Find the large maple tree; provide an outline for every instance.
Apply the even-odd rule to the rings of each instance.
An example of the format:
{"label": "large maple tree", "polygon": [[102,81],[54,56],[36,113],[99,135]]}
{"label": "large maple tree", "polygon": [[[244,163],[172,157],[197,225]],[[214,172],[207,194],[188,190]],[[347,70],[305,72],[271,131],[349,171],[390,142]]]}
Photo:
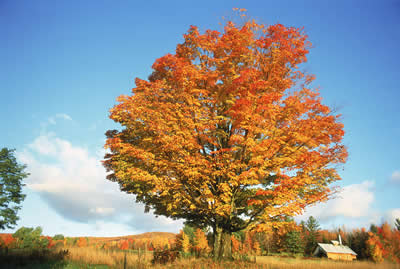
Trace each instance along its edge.
{"label": "large maple tree", "polygon": [[303,30],[278,24],[267,27],[250,20],[240,26],[228,21],[221,32],[210,30],[200,33],[197,27],[192,26],[184,36],[184,43],[177,45],[175,54],[168,54],[156,60],[152,66],[153,72],[147,80],[137,78],[131,95],[120,95],[117,104],[110,111],[110,118],[122,125],[122,130],[108,130],[106,146],[109,151],[103,163],[110,173],[107,179],[118,182],[122,191],[136,195],[137,201],[143,203],[156,214],[211,227],[214,235],[214,257],[219,258],[231,258],[231,233],[251,226],[270,222],[280,218],[301,213],[305,207],[327,199],[332,192],[329,184],[340,179],[336,168],[346,160],[347,152],[342,143],[344,132],[340,117],[327,106],[322,104],[318,91],[311,87],[314,76],[300,70],[299,65],[305,62],[310,45]]}

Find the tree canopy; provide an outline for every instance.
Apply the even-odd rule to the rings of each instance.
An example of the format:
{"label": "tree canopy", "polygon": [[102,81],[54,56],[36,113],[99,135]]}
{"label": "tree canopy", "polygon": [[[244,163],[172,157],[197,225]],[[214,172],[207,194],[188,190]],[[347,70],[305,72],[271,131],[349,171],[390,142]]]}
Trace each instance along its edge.
{"label": "tree canopy", "polygon": [[33,228],[27,227],[20,227],[13,235],[14,238],[17,239],[17,246],[20,248],[42,249],[46,248],[48,246],[49,242],[48,238],[42,237],[42,228],[40,227]]}
{"label": "tree canopy", "polygon": [[307,206],[327,199],[332,192],[329,184],[340,179],[337,170],[338,165],[344,163],[348,154],[342,143],[344,132],[340,117],[323,103],[318,91],[310,86],[315,76],[301,71],[299,66],[306,61],[306,56],[311,45],[302,29],[284,26],[280,24],[267,26],[250,21],[240,26],[228,21],[222,32],[208,30],[202,33],[193,25],[184,36],[184,42],[177,45],[175,53],[166,55],[153,62],[153,71],[147,80],[136,78],[132,94],[118,97],[118,103],[110,111],[110,118],[122,126],[122,130],[109,130],[105,147],[110,151],[105,157],[104,164],[110,173],[108,179],[119,183],[121,190],[136,195],[137,201],[145,204],[147,210],[153,209],[156,215],[161,215],[211,227],[214,232],[214,256],[229,255],[230,247],[218,245],[233,232],[300,213]]}
{"label": "tree canopy", "polygon": [[14,151],[7,148],[2,148],[0,151],[0,229],[11,228],[15,225],[18,219],[17,211],[22,207],[18,205],[24,200],[25,196],[22,192],[22,188],[24,185],[22,181],[25,177],[26,178],[29,174],[24,171],[27,166],[19,164],[14,156]]}

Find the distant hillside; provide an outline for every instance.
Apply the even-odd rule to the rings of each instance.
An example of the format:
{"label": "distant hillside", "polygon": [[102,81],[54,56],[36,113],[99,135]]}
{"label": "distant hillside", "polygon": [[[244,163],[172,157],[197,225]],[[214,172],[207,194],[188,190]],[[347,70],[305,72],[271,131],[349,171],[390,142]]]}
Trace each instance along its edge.
{"label": "distant hillside", "polygon": [[176,234],[175,233],[165,232],[148,232],[144,233],[136,235],[128,236],[129,237],[133,239],[146,238],[162,237],[169,238],[175,238],[176,236]]}
{"label": "distant hillside", "polygon": [[174,240],[176,236],[176,234],[175,233],[165,232],[148,232],[144,233],[135,235],[120,236],[114,237],[87,237],[91,240],[99,242],[101,241],[106,242],[113,241],[117,241],[129,239],[137,240],[152,241],[152,240],[157,238],[161,238],[169,240]]}
{"label": "distant hillside", "polygon": [[[175,239],[176,235],[175,233],[165,232],[145,232],[145,233],[134,235],[119,236],[113,237],[94,237],[90,236],[86,237],[88,238],[95,241],[117,241],[125,239],[131,239],[138,240],[136,239],[145,240],[151,240],[156,238]],[[0,238],[2,238],[8,235],[13,235],[10,233],[0,233]],[[73,238],[79,238],[77,237],[70,237]],[[82,236],[80,237],[84,237],[86,236]]]}
{"label": "distant hillside", "polygon": [[[133,249],[139,249],[151,251],[155,249],[160,249],[169,248],[173,247],[176,242],[176,234],[167,232],[148,232],[140,234],[134,235],[108,237],[92,237],[88,236],[74,237],[65,237],[65,240],[55,241],[53,243],[61,244],[65,247],[87,247],[87,246],[105,249],[115,248],[126,249],[130,248]],[[11,242],[15,241],[11,234],[4,233],[0,233],[0,246],[4,244],[8,245]]]}

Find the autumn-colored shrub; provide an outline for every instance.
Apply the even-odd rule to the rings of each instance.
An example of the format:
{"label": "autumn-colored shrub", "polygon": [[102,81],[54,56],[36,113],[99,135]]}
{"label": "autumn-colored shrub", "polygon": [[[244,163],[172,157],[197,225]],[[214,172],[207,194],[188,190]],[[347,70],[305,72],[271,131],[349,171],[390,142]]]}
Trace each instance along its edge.
{"label": "autumn-colored shrub", "polygon": [[166,250],[162,251],[154,251],[153,254],[153,258],[152,263],[155,264],[165,264],[171,262],[171,263],[175,261],[178,256],[179,258],[179,252],[177,251]]}

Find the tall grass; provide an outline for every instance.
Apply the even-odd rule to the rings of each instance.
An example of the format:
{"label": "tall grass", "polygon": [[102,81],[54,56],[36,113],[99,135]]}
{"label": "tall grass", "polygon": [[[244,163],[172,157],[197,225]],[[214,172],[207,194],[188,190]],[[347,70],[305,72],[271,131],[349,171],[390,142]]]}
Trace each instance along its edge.
{"label": "tall grass", "polygon": [[86,263],[84,264],[99,265],[107,265],[114,268],[124,268],[125,263],[127,268],[147,268],[147,265],[149,265],[152,258],[152,253],[146,252],[141,253],[128,251],[114,250],[104,250],[87,247],[86,248],[72,247],[68,248],[69,252],[68,259],[72,261]]}
{"label": "tall grass", "polygon": [[372,262],[366,261],[337,261],[325,259],[317,259],[285,258],[270,256],[260,256],[256,258],[258,264],[266,265],[268,266],[264,268],[273,268],[292,269],[296,268],[301,269],[313,269],[317,268],[326,269],[387,269],[400,269],[400,265],[396,264],[387,263],[383,263],[377,264]]}
{"label": "tall grass", "polygon": [[152,257],[152,252],[142,253],[129,251],[109,250],[101,250],[87,247],[89,248],[69,248],[69,255],[66,259],[79,263],[91,265],[106,265],[112,268],[131,268],[144,269],[151,268],[158,269],[171,268],[214,269],[240,269],[242,268],[255,269],[314,269],[318,268],[327,269],[400,269],[400,265],[391,264],[387,263],[377,264],[371,262],[361,261],[346,262],[342,261],[335,261],[324,259],[312,259],[286,258],[270,256],[256,256],[256,262],[232,261],[216,262],[211,259],[201,258],[202,259],[188,258],[177,259],[173,264],[159,265],[154,265],[151,263]]}

